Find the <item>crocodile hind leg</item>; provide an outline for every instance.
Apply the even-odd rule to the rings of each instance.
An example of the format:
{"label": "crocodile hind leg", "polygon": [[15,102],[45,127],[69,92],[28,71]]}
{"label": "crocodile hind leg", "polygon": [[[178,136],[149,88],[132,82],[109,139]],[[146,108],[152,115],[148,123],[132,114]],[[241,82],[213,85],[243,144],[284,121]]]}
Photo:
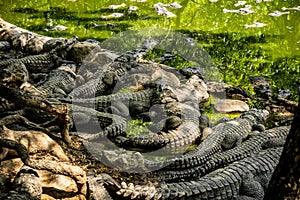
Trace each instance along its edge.
{"label": "crocodile hind leg", "polygon": [[[104,186],[107,182],[104,175],[100,174],[99,175],[89,174],[88,176],[87,174],[88,191],[89,194],[88,195],[91,199],[96,200],[113,200],[113,199],[108,192]],[[109,176],[108,174],[107,176]]]}
{"label": "crocodile hind leg", "polygon": [[126,106],[123,102],[119,101],[120,102],[114,102],[114,104],[110,107],[111,113],[124,117],[128,117],[129,115],[129,111],[128,106]]}
{"label": "crocodile hind leg", "polygon": [[264,190],[261,184],[261,183],[254,179],[252,174],[248,174],[249,177],[244,177],[240,190],[240,195],[238,198],[238,199],[243,200],[263,200],[264,194]]}

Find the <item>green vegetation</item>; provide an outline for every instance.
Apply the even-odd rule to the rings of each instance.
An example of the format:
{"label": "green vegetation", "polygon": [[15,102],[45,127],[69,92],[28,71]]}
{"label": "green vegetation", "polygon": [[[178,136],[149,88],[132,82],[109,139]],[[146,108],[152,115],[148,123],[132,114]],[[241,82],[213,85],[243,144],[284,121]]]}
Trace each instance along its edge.
{"label": "green vegetation", "polygon": [[185,59],[181,56],[180,55],[172,54],[176,56],[176,58],[171,60],[160,60],[156,59],[167,53],[165,50],[157,49],[151,49],[144,57],[144,59],[149,60],[153,60],[158,63],[164,64],[175,68],[176,69],[187,68],[193,66],[194,63],[189,61]]}
{"label": "green vegetation", "polygon": [[145,122],[139,119],[135,119],[133,120],[131,119],[127,121],[127,132],[126,130],[127,135],[125,136],[129,137],[132,136],[136,136],[138,134],[142,134],[140,135],[146,134],[150,134],[151,132],[146,126],[151,124],[153,122]]}
{"label": "green vegetation", "polygon": [[[300,11],[290,11],[290,14],[274,17],[267,15],[274,10],[282,11],[282,7],[295,7],[300,5],[298,1],[288,0],[284,1],[276,0],[269,2],[256,3],[255,1],[248,1],[255,13],[244,15],[233,13],[223,13],[222,9],[239,9],[233,5],[238,1],[220,0],[214,3],[207,0],[182,0],[176,1],[183,6],[179,9],[169,9],[177,16],[173,18],[166,18],[157,14],[153,8],[154,4],[159,2],[170,3],[174,1],[156,0],[140,3],[129,0],[107,0],[103,1],[85,0],[67,0],[63,1],[55,0],[26,1],[16,0],[0,2],[0,17],[9,22],[38,33],[55,37],[67,37],[78,36],[81,41],[90,38],[102,41],[126,30],[135,30],[143,28],[162,28],[177,31],[195,39],[209,54],[221,73],[223,81],[237,86],[241,86],[248,91],[252,91],[248,77],[255,75],[265,76],[271,84],[272,88],[276,93],[279,89],[291,89],[292,93],[290,99],[297,100],[294,82],[300,75],[300,69],[299,65],[300,59],[300,26],[299,21]],[[179,68],[192,65],[179,57],[172,63],[167,63]],[[113,19],[102,19],[101,16],[109,15],[114,12],[124,13],[124,17]],[[264,28],[244,28],[244,24],[251,24],[255,22],[261,22],[267,24]],[[44,31],[51,26],[61,25],[67,26],[69,30],[61,31]],[[126,3],[126,7],[113,10],[108,9],[108,5]],[[138,10],[128,13],[128,6],[138,6]]]}

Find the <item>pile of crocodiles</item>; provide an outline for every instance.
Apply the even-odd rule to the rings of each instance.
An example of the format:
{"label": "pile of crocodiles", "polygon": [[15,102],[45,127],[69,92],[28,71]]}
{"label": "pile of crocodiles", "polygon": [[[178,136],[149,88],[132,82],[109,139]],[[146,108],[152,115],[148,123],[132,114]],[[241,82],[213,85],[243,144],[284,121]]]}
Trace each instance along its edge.
{"label": "pile of crocodiles", "polygon": [[[209,92],[202,74],[194,68],[188,68],[179,72],[165,65],[140,59],[154,45],[146,42],[139,49],[124,53],[111,52],[102,48],[95,42],[80,42],[76,39],[50,38],[32,33],[0,20],[0,108],[1,126],[5,125],[11,129],[25,128],[17,124],[18,120],[11,123],[11,116],[22,116],[14,119],[26,119],[29,131],[33,126],[50,134],[66,127],[68,135],[62,138],[66,144],[71,145],[72,141],[68,137],[79,137],[87,150],[97,159],[108,167],[119,171],[122,177],[114,178],[113,174],[87,172],[88,191],[85,195],[87,199],[248,199],[258,200],[263,198],[272,174],[278,163],[286,137],[291,126],[265,127],[265,123],[269,115],[269,111],[252,108],[237,118],[224,120],[212,125],[207,116],[201,111],[202,104],[208,100]],[[1,194],[0,199],[40,199],[41,189],[16,188],[6,194]],[[150,124],[136,135],[129,136],[127,126],[130,119],[139,119]],[[1,150],[0,159],[5,158],[5,147],[17,150],[21,158],[22,148],[5,138],[0,138]],[[67,107],[66,112],[67,117],[63,118],[56,109],[59,104]],[[106,63],[102,64],[99,56],[104,54],[111,55]],[[35,165],[28,161],[25,153],[24,162],[34,169]],[[20,173],[28,172],[29,179],[31,171],[25,167]],[[38,181],[33,171],[31,180]],[[27,103],[21,98],[33,101],[38,103]],[[61,126],[63,120],[70,126]],[[18,182],[18,176],[14,181],[20,184],[23,180]],[[87,55],[89,60],[83,60]]]}

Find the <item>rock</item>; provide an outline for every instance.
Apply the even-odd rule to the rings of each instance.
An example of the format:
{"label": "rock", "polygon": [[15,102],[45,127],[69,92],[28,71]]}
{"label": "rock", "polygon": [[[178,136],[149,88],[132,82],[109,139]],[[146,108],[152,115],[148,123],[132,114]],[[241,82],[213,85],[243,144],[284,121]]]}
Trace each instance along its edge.
{"label": "rock", "polygon": [[71,53],[70,51],[70,56],[71,60],[75,61],[77,63],[81,63],[87,56],[87,55],[91,53],[94,48],[99,47],[97,44],[88,42],[77,42],[72,48]]}
{"label": "rock", "polygon": [[199,102],[204,102],[208,101],[209,97],[208,90],[207,86],[203,79],[202,79],[195,75],[192,76],[192,77],[188,79],[187,84],[194,86],[195,90],[195,95]]}
{"label": "rock", "polygon": [[4,160],[0,162],[0,166],[1,176],[2,178],[2,176],[8,179],[12,180],[16,175],[22,167],[24,165],[20,158],[13,158],[15,159]]}
{"label": "rock", "polygon": [[[71,178],[67,176],[56,174],[43,170],[37,170],[38,175],[43,189],[43,193],[41,199],[44,200],[52,199],[75,200],[85,200],[85,194],[84,190],[79,191],[75,181]],[[16,158],[8,160],[2,161],[1,160],[0,167],[1,174],[0,178],[1,184],[0,190],[0,194],[3,192],[7,192],[6,189],[10,187],[12,181],[17,174],[24,165],[20,158]]]}
{"label": "rock", "polygon": [[[0,136],[4,138],[14,140],[24,145],[27,149],[30,154],[41,152],[45,153],[45,152],[50,154],[58,158],[59,160],[64,161],[69,161],[69,159],[60,146],[53,140],[47,135],[45,133],[37,131],[16,131],[8,129],[5,126]],[[8,152],[11,154],[16,154],[15,151],[11,150]]]}
{"label": "rock", "polygon": [[[86,188],[86,184],[83,188],[79,189],[75,181],[71,178],[67,176],[56,174],[43,170],[37,170],[38,178],[39,176],[40,183],[43,189],[43,193],[41,199],[49,199],[77,200],[85,200]],[[0,180],[1,182],[0,193],[7,192],[7,190],[10,186],[12,181],[20,171],[24,165],[20,158],[17,158],[8,160],[1,161],[0,166],[1,173]]]}
{"label": "rock", "polygon": [[226,98],[226,89],[230,87],[231,86],[223,82],[207,81],[206,83],[208,92],[213,95],[219,98]]}
{"label": "rock", "polygon": [[12,45],[15,49],[24,50],[26,46],[29,43],[27,42],[33,38],[33,35],[31,33],[27,32],[23,32],[19,34],[17,34],[11,37],[11,41],[10,41]]}
{"label": "rock", "polygon": [[[71,178],[67,176],[56,174],[43,170],[38,170],[38,174],[40,177],[41,182],[43,189],[43,194],[53,198],[54,199],[64,199],[67,197],[73,196],[77,196],[76,193],[78,193],[78,189],[75,181]],[[79,198],[73,198],[76,199],[81,199]]]}
{"label": "rock", "polygon": [[[70,197],[60,198],[60,200],[86,200],[85,196],[80,194],[78,195],[72,196]],[[57,198],[52,197],[46,194],[42,194],[41,196],[41,200],[57,200]]]}
{"label": "rock", "polygon": [[152,75],[152,80],[156,82],[156,84],[163,84],[163,85],[167,84],[167,85],[172,87],[175,88],[179,87],[180,83],[180,81],[174,72],[169,72],[165,70],[161,69],[157,69],[159,70],[155,70],[155,71]]}
{"label": "rock", "polygon": [[233,86],[223,82],[207,81],[206,83],[208,92],[214,96],[215,96],[222,99],[227,98],[232,99],[236,99],[241,100],[248,101],[253,98],[251,94],[242,88],[240,87]]}
{"label": "rock", "polygon": [[111,168],[112,168],[126,172],[144,172],[148,170],[149,170],[145,164],[144,162],[145,160],[140,152],[131,151],[125,150],[119,149],[121,150],[104,150],[101,144],[94,142],[84,142],[85,147],[88,151],[94,155],[97,155],[98,159],[99,157],[103,163]]}
{"label": "rock", "polygon": [[223,82],[209,81],[207,81],[206,84],[208,88],[208,91],[213,93],[216,92],[225,92],[226,88],[230,87],[231,86]]}
{"label": "rock", "polygon": [[28,43],[25,48],[25,51],[30,53],[31,54],[38,54],[42,52],[43,50],[44,45],[49,39],[47,38],[39,37],[35,37],[31,39],[28,42]]}
{"label": "rock", "polygon": [[221,99],[217,100],[212,103],[212,106],[216,112],[223,113],[240,112],[245,112],[249,110],[249,106],[244,102],[239,100]]}
{"label": "rock", "polygon": [[[78,75],[82,75],[85,79],[86,77],[86,73],[88,72],[92,73],[91,77],[87,77],[87,78],[91,78],[94,74],[94,73],[105,65],[111,62],[119,56],[114,52],[105,49],[101,49],[97,44],[92,44],[91,42],[91,45],[97,45],[97,47],[91,51],[87,49],[90,49],[86,46],[85,48],[83,44],[82,45],[78,44],[77,44],[73,46],[78,46],[78,48],[73,48],[71,52],[71,55],[78,59],[77,61],[81,61],[82,62],[82,66],[80,68],[78,72]],[[86,42],[84,43],[88,43],[90,42]],[[93,46],[89,47],[92,48],[92,47]]]}

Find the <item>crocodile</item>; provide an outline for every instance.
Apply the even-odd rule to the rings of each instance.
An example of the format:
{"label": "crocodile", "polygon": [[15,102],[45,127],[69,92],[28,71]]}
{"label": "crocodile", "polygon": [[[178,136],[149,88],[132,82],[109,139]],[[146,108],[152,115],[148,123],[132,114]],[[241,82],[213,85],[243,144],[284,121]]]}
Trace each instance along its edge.
{"label": "crocodile", "polygon": [[60,97],[58,96],[66,97],[68,93],[72,91],[75,86],[76,75],[75,72],[75,66],[69,65],[63,65],[52,71],[47,75],[47,80],[37,85],[36,84],[36,88],[43,96],[48,97]]}
{"label": "crocodile", "polygon": [[135,199],[183,199],[220,199],[224,200],[229,199],[243,199],[262,200],[269,181],[279,161],[282,151],[282,147],[277,148],[270,148],[248,157],[234,162],[223,168],[218,169],[202,177],[187,181],[182,181],[171,183],[158,183],[158,186],[150,188],[148,185],[137,185],[121,183],[122,189],[116,192],[117,194]]}
{"label": "crocodile", "polygon": [[247,138],[248,135],[253,129],[257,124],[262,124],[266,118],[269,113],[265,110],[250,109],[249,111],[241,115],[241,117],[233,119],[229,121],[224,122],[217,125],[211,129],[209,134],[205,140],[201,143],[193,150],[180,157],[175,158],[172,160],[165,161],[169,163],[166,169],[180,169],[189,168],[200,165],[206,162],[212,155],[225,149],[225,150],[241,144],[243,140]]}
{"label": "crocodile", "polygon": [[136,63],[135,59],[139,56],[141,52],[137,51],[138,52],[128,52],[118,57],[112,62],[108,64],[104,65],[97,66],[97,57],[90,59],[96,61],[87,64],[99,68],[94,74],[92,78],[82,85],[77,86],[70,94],[69,97],[73,99],[81,98],[86,97],[93,97],[109,93],[112,88],[116,91],[127,86],[129,78],[135,82],[130,84],[142,84],[142,86],[145,84],[153,84],[159,77],[163,77],[165,79],[169,79],[168,84],[174,85],[179,83],[179,79],[180,73],[176,72],[173,68],[163,65],[155,63]]}
{"label": "crocodile", "polygon": [[86,177],[86,173],[78,166],[68,165],[70,164],[59,162],[52,160],[42,159],[44,160],[36,159],[32,158],[32,157],[28,152],[27,148],[22,144],[16,141],[9,139],[0,138],[0,144],[2,147],[15,150],[18,154],[22,161],[25,165],[37,170],[46,170],[55,174],[59,174],[71,177],[76,183],[78,191],[79,192],[85,192]]}
{"label": "crocodile", "polygon": [[[127,149],[137,148],[143,151],[161,150],[157,152],[154,152],[155,156],[173,156],[186,152],[190,145],[194,144],[201,135],[199,124],[198,124],[200,115],[197,103],[197,98],[193,95],[195,91],[194,85],[197,85],[199,80],[194,78],[192,80],[188,85],[181,85],[180,81],[167,66],[160,70],[160,65],[137,65],[139,66],[127,72],[125,80],[127,79],[127,75],[144,73],[153,75],[150,80],[151,84],[145,86],[150,88],[145,90],[146,92],[151,91],[151,96],[148,101],[150,101],[151,109],[157,107],[159,112],[163,111],[166,115],[161,118],[157,117],[159,113],[154,116],[149,118],[156,120],[158,118],[163,120],[159,121],[154,121],[153,125],[147,126],[155,133],[147,134],[140,133],[138,136],[132,136],[128,138],[119,135],[116,137],[108,138],[116,144]],[[124,93],[120,94],[113,94],[105,96],[97,96],[93,98],[73,98],[72,100],[73,104],[83,106],[94,107],[93,104],[99,100],[105,107],[109,106],[112,100],[119,102],[118,99],[126,100],[126,98],[131,97]],[[151,169],[161,167],[164,163],[160,161],[156,162],[145,160],[145,169]],[[98,139],[88,139],[85,144],[88,149],[94,152],[98,152],[96,149]],[[100,152],[96,157],[103,155],[109,159],[112,158],[112,164],[116,160],[109,155],[113,152],[102,153]],[[137,93],[132,93],[134,98]],[[157,155],[162,152],[165,155]],[[137,102],[141,101],[140,96]],[[151,112],[155,110],[150,110]]]}
{"label": "crocodile", "polygon": [[254,133],[245,141],[240,145],[236,147],[223,152],[212,155],[210,159],[204,164],[202,169],[206,169],[200,173],[203,175],[216,168],[227,164],[234,161],[239,160],[243,158],[259,152],[264,148],[268,148],[280,146],[281,145],[269,144],[275,141],[276,141],[280,140],[284,142],[288,134],[291,127],[289,126],[283,126],[279,127],[276,127],[262,132]]}
{"label": "crocodile", "polygon": [[[188,146],[195,142],[196,139],[200,137],[200,130],[198,126],[199,116],[199,111],[192,107],[196,105],[197,100],[186,95],[186,93],[193,94],[194,90],[190,91],[192,86],[186,87],[180,86],[180,88],[173,89],[171,88],[174,87],[179,86],[180,82],[176,75],[173,80],[171,75],[168,77],[167,75],[172,74],[169,72],[164,72],[163,77],[155,78],[153,82],[155,89],[153,90],[148,90],[144,93],[140,92],[142,94],[151,94],[149,101],[153,104],[162,106],[161,110],[166,110],[170,118],[164,119],[168,122],[175,122],[162,127],[164,129],[158,133],[151,134],[146,136],[139,136],[128,138],[123,137],[111,138],[116,143],[120,146],[125,146],[131,148],[146,148],[151,147],[151,149],[167,146],[172,148],[181,146]],[[113,94],[106,97],[102,96],[98,96],[94,98],[94,102],[99,100],[98,104],[103,102],[103,107],[107,107],[114,100],[120,99],[125,100],[128,98],[134,99],[140,93],[132,93],[132,95],[124,94]],[[73,97],[73,103],[81,105],[86,105],[91,103],[92,99],[77,99]],[[173,116],[178,116],[182,117],[182,123],[180,126],[181,120]],[[176,105],[173,103],[179,101],[184,103]],[[151,71],[157,71],[157,67],[154,67]],[[174,130],[168,130],[168,128],[173,128],[179,127]],[[141,99],[146,100],[147,96],[146,96]],[[142,98],[138,97],[137,101]],[[136,72],[140,70],[132,70]],[[183,88],[183,92],[181,92],[181,88]],[[159,74],[154,75],[159,77]],[[191,132],[194,134],[187,134]],[[175,127],[174,124],[178,124]]]}
{"label": "crocodile", "polygon": [[44,54],[32,55],[21,58],[11,59],[0,60],[0,69],[14,63],[21,63],[25,64],[26,67],[29,72],[48,72],[55,68],[61,64],[66,62],[61,58],[54,54],[50,53],[46,53]]}
{"label": "crocodile", "polygon": [[10,43],[6,41],[0,41],[0,51],[5,51],[10,49],[11,47]]}
{"label": "crocodile", "polygon": [[56,118],[56,116],[48,113],[42,110],[36,108],[30,107],[23,107],[22,109],[16,110],[10,110],[8,109],[1,113],[0,117],[11,116],[9,115],[21,116],[25,117],[27,119],[32,122],[36,124],[42,124],[42,125],[52,124],[49,122],[53,122]]}
{"label": "crocodile", "polygon": [[[66,102],[85,107],[92,108],[98,111],[109,111],[106,109],[110,108],[110,112],[121,115],[128,116],[129,114],[129,109],[126,113],[126,109],[130,108],[132,103],[137,102],[144,102],[144,107],[149,107],[151,104],[151,100],[153,96],[154,90],[149,88],[150,89],[147,89],[135,92],[123,93],[116,93],[108,95],[99,96],[92,98],[79,98],[69,99],[63,98],[65,99],[60,99],[61,101]],[[123,113],[121,112],[115,113],[117,112],[112,112],[113,107],[121,107],[122,105],[126,107],[122,109]]]}
{"label": "crocodile", "polygon": [[[88,141],[88,140],[92,141],[99,140],[104,137],[112,138],[116,137],[120,135],[124,135],[126,131],[126,121],[123,117],[109,113],[99,112],[93,109],[88,108],[74,105],[66,105],[70,108],[69,115],[70,119],[72,119],[71,129],[74,128],[74,129],[79,128],[76,135],[78,135]],[[57,123],[57,116],[39,109],[31,107],[26,107],[20,110],[3,112],[3,116],[7,115],[12,116],[16,119],[20,117],[31,121],[25,122],[25,125],[30,125],[29,122],[35,122],[32,124],[37,125],[37,128],[48,127]],[[45,129],[41,130],[49,134],[49,132]],[[13,125],[19,123],[17,120]],[[74,125],[74,121],[76,121],[76,126]],[[31,129],[35,126],[31,127]]]}
{"label": "crocodile", "polygon": [[198,66],[190,66],[192,67],[184,68],[180,69],[179,72],[183,74],[186,78],[187,76],[187,78],[193,76],[191,75],[195,75],[201,78],[205,77],[204,76],[204,69]]}
{"label": "crocodile", "polygon": [[158,41],[157,41],[153,39],[146,39],[142,44],[141,48],[139,49],[135,49],[133,52],[133,57],[137,58],[141,57],[140,58],[146,55],[150,49],[151,49],[157,45]]}
{"label": "crocodile", "polygon": [[[46,116],[42,118],[52,118],[56,116],[56,122],[61,121],[60,123],[65,123],[69,124],[70,119],[76,120],[77,124],[80,125],[86,123],[90,121],[95,124],[99,127],[104,128],[103,131],[97,133],[89,137],[96,138],[100,135],[105,135],[111,137],[115,137],[119,134],[124,133],[126,129],[126,122],[124,118],[120,116],[108,113],[100,112],[93,109],[59,102],[55,99],[54,103],[50,98],[47,99],[41,96],[37,95],[30,94],[32,93],[16,91],[18,90],[8,88],[1,84],[0,85],[1,96],[10,101],[30,107],[34,109],[43,110],[47,113],[39,112]],[[18,114],[25,115],[29,112],[24,111]],[[39,113],[34,111],[33,113]]]}
{"label": "crocodile", "polygon": [[3,200],[10,200],[14,199],[23,200],[36,200],[41,199],[42,189],[42,187],[40,179],[38,174],[37,171],[25,165],[24,165],[18,173],[14,179],[11,190],[5,195],[2,196],[0,193],[0,199]]}
{"label": "crocodile", "polygon": [[[164,154],[168,154],[168,156],[172,156],[186,152],[189,146],[193,145],[200,136],[200,131],[198,125],[192,122],[183,122],[179,127],[173,130],[170,130],[167,132],[160,131],[158,134],[153,133],[145,136],[138,136],[130,138],[126,141],[124,138],[122,142],[113,140],[118,145],[127,149],[133,148],[137,148],[144,151],[151,150],[151,151],[156,150],[161,150],[158,152],[163,152]],[[117,138],[120,140],[120,137]],[[158,156],[160,155],[155,155]]]}
{"label": "crocodile", "polygon": [[[156,171],[145,175],[149,180],[153,180],[157,179],[167,181],[172,181],[186,179],[193,177],[203,176],[218,168],[224,167],[233,162],[244,158],[260,152],[262,150],[268,148],[282,147],[288,133],[290,129],[290,126],[283,126],[281,127],[277,127],[261,132],[251,134],[247,140],[246,140],[240,145],[226,151],[213,154],[204,164],[190,168],[179,170],[170,171],[164,170]],[[278,141],[282,141],[279,144]]]}
{"label": "crocodile", "polygon": [[[77,36],[75,36],[69,39],[61,38],[54,38],[47,41],[43,44],[43,52],[46,53],[54,53],[60,57],[66,59],[68,54],[76,43],[78,43]],[[74,59],[70,59],[68,60],[72,60]]]}
{"label": "crocodile", "polygon": [[97,200],[113,200],[112,198],[104,186],[105,182],[106,182],[110,181],[104,178],[107,177],[103,174],[95,175],[97,174],[93,174],[89,173],[91,174],[87,174],[88,191],[88,195],[90,199]]}
{"label": "crocodile", "polygon": [[[158,103],[153,106],[158,106],[158,110],[166,111],[167,116],[162,121],[163,125],[158,133],[154,133],[142,136],[141,135],[128,138],[122,136],[118,136],[114,138],[110,138],[113,142],[119,146],[127,148],[137,148],[145,150],[153,150],[161,148],[159,152],[164,152],[164,157],[167,153],[169,157],[171,152],[172,155],[185,152],[188,147],[194,143],[201,135],[200,128],[198,124],[200,115],[199,111],[193,107],[196,100],[193,99],[184,95],[178,90],[172,90],[166,83],[171,80],[165,80],[156,79],[155,85],[155,89],[145,89],[150,91],[155,95],[151,95],[152,103]],[[95,142],[100,140],[88,139],[85,146],[94,152],[98,152],[95,148],[96,144]],[[145,160],[145,167],[148,169],[152,169],[161,166],[162,162],[153,162]],[[128,98],[128,95],[120,94],[109,95],[109,100],[123,97]],[[86,99],[75,100],[73,101],[80,104],[92,103],[90,98],[85,102]],[[94,97],[94,100],[102,98],[102,96]],[[108,152],[106,156],[109,158],[111,153]],[[99,152],[99,155],[106,154]],[[105,102],[108,102],[105,97]],[[185,103],[177,102],[181,101]]]}
{"label": "crocodile", "polygon": [[253,76],[249,77],[250,81],[252,84],[254,88],[254,90],[257,96],[264,99],[269,100],[270,100],[273,94],[272,90],[269,83],[268,83],[264,77],[258,76]]}
{"label": "crocodile", "polygon": [[103,94],[107,89],[112,88],[116,81],[128,71],[133,68],[136,67],[136,63],[132,60],[131,56],[127,54],[124,54],[118,57],[112,62],[103,66],[97,66],[99,67],[92,78],[83,84],[76,87],[74,89],[69,95],[72,99],[85,97],[92,97]]}
{"label": "crocodile", "polygon": [[[173,69],[154,63],[140,64],[138,58],[146,54],[149,48],[156,44],[150,42],[144,45],[141,50],[119,56],[110,64],[99,66],[92,79],[86,83],[77,87],[71,92],[76,76],[74,71],[59,68],[61,61],[57,54],[47,53],[24,58],[4,60],[0,62],[0,68],[4,68],[12,63],[20,63],[25,65],[29,72],[50,72],[47,80],[36,85],[38,89],[44,93],[47,98],[60,96],[70,98],[70,100],[58,99],[68,103],[68,107],[71,107],[70,113],[76,123],[74,127],[84,140],[84,145],[94,144],[103,144],[103,137],[108,138],[113,142],[124,147],[148,149],[154,150],[159,147],[163,151],[170,149],[176,150],[180,147],[187,147],[195,142],[200,137],[203,129],[209,133],[207,138],[195,149],[181,156],[173,157],[169,160],[154,162],[145,159],[143,164],[152,167],[166,165],[168,166],[151,174],[144,174],[147,179],[154,175],[153,180],[159,181],[158,187],[152,185],[147,192],[131,185],[118,187],[120,194],[131,197],[160,198],[164,199],[175,198],[213,198],[217,199],[254,198],[261,199],[270,173],[275,165],[275,161],[278,157],[273,148],[282,146],[286,132],[285,127],[264,131],[262,124],[267,114],[265,111],[251,110],[239,118],[220,123],[211,129],[199,126],[199,120],[202,116],[196,106],[197,100],[189,97],[194,95],[195,87],[182,87],[183,80],[169,75],[173,73]],[[147,127],[155,132],[146,136],[136,136],[125,138],[126,128],[126,117],[133,112],[138,116],[157,117],[160,113],[152,110],[147,113],[142,109],[135,109],[140,104],[145,104],[147,108],[155,106],[167,114]],[[46,51],[54,49],[62,50],[60,53],[65,54],[76,40],[70,40],[70,46],[63,47],[64,40],[53,40],[44,45]],[[104,198],[111,199],[103,186],[107,183],[101,179],[90,180],[91,190],[99,190],[98,198]],[[136,92],[128,93],[112,93],[137,83],[142,88],[150,85],[163,86],[156,91],[151,88]],[[196,75],[202,77],[200,69],[194,68],[190,71],[186,70],[186,78]],[[48,55],[56,57],[52,63],[48,62]],[[250,133],[256,129],[262,132],[256,133]],[[89,125],[95,125],[99,129],[94,129]],[[129,101],[129,109],[125,104]],[[173,182],[179,180],[178,184]],[[130,81],[126,79],[130,76]],[[184,183],[181,179],[185,179]]]}
{"label": "crocodile", "polygon": [[[75,108],[73,113],[80,115],[79,116],[83,116],[82,112],[85,112],[85,109],[92,113],[98,113],[97,116],[102,116],[103,121],[107,116],[107,119],[110,123],[112,118],[116,119],[120,119],[122,125],[124,121],[121,116],[125,113],[118,113],[112,112],[112,114],[108,113],[102,111],[110,106],[120,106],[120,103],[127,103],[130,105],[124,105],[125,109],[128,109],[136,111],[136,106],[133,110],[131,103],[138,102],[143,102],[143,106],[147,108],[151,107],[151,102],[155,92],[155,89],[148,88],[142,91],[129,93],[118,93],[105,96],[99,96],[94,98],[80,99],[73,99],[72,102],[73,108]],[[91,114],[87,116],[82,117],[84,122],[88,121]],[[70,99],[61,99],[64,101],[70,102]],[[116,138],[110,137],[112,139],[116,142],[121,140],[116,140]],[[94,103],[96,103],[96,107],[95,109]],[[80,121],[80,117],[76,121]],[[129,114],[134,114],[133,112]],[[100,124],[101,127],[104,126]],[[196,127],[196,125],[193,126]],[[125,142],[122,143],[125,144]]]}
{"label": "crocodile", "polygon": [[[183,104],[177,103],[176,105],[174,102],[162,106],[162,110],[163,109],[169,110],[170,117],[166,121],[166,126],[164,130],[158,133],[154,133],[146,136],[139,136],[128,138],[121,136],[111,139],[119,145],[128,148],[143,148],[145,149],[149,147],[153,149],[160,147],[168,146],[168,148],[175,148],[181,146],[188,146],[195,142],[196,139],[200,137],[201,133],[197,123],[199,119],[199,112],[190,106]],[[140,96],[139,94],[137,97],[136,93],[132,93],[130,96],[123,94],[118,94],[110,95],[111,98],[129,97],[133,99]],[[144,91],[146,92],[141,91],[140,94],[146,94],[153,93],[153,90],[149,89]],[[178,124],[172,128],[176,128],[175,130],[166,130],[174,125],[174,124]],[[182,115],[183,122],[175,115]]]}
{"label": "crocodile", "polygon": [[101,139],[103,137],[113,138],[124,135],[126,131],[126,121],[123,117],[116,115],[108,113],[96,111],[97,110],[76,105],[72,105],[70,112],[71,119],[77,123],[75,124],[78,134],[78,135],[82,137],[88,141],[94,142]]}
{"label": "crocodile", "polygon": [[[179,107],[179,113],[183,114],[180,125],[176,129],[166,130],[169,124],[166,124],[171,121],[167,119],[173,119],[171,115],[166,119],[166,123],[163,128],[162,130],[156,133],[150,133],[150,134],[134,136],[129,138],[117,138],[118,140],[116,142],[117,144],[127,148],[140,148],[145,149],[150,148],[151,150],[160,148],[165,147],[175,149],[181,146],[188,146],[193,144],[197,138],[201,136],[200,129],[198,125],[199,116],[200,116],[199,112],[190,106],[184,104],[176,103],[172,103],[172,105],[167,106],[174,107]],[[162,108],[166,108],[165,106]]]}

